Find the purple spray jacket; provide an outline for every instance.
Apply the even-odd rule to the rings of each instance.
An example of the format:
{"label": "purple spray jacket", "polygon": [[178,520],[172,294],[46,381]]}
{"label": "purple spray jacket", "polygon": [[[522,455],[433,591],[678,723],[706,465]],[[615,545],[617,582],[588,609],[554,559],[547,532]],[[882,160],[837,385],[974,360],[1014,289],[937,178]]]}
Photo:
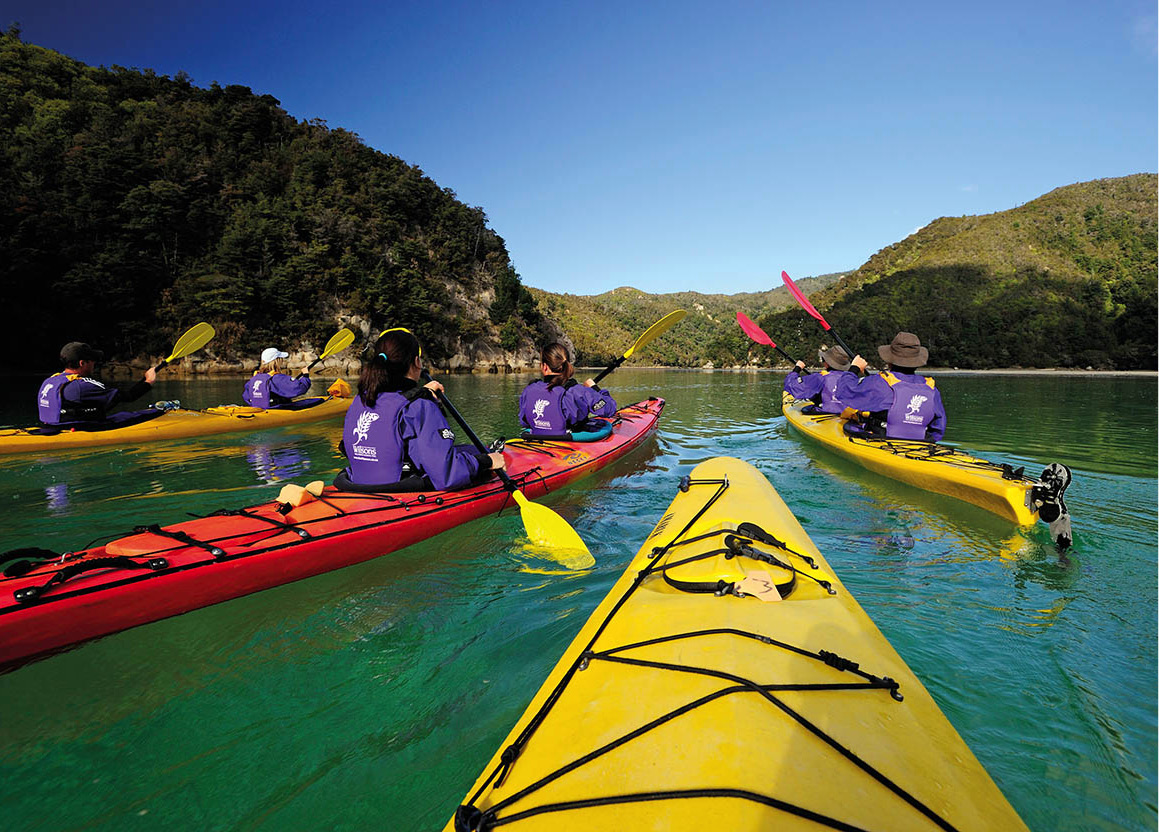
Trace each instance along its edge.
{"label": "purple spray jacket", "polygon": [[126,392],[114,387],[107,387],[98,380],[62,372],[49,377],[40,386],[37,402],[39,419],[43,424],[56,425],[74,422],[86,422],[107,421],[109,409],[116,404],[135,400],[150,390],[151,385],[143,380],[139,381]]}
{"label": "purple spray jacket", "polygon": [[821,400],[818,410],[825,413],[839,414],[846,407],[841,398],[841,388],[857,381],[857,376],[851,372],[836,370],[822,370],[815,373],[799,376],[794,372],[790,372],[784,383],[783,389],[799,400],[812,399],[820,394]]}
{"label": "purple spray jacket", "polygon": [[561,385],[550,386],[546,381],[537,380],[528,384],[520,395],[519,418],[522,425],[528,428],[533,435],[559,435],[581,428],[590,417],[613,417],[618,409],[617,403],[606,389],[590,388],[571,380]]}
{"label": "purple spray jacket", "polygon": [[37,400],[38,410],[38,416],[41,423],[51,425],[59,424],[62,420],[63,403],[62,398],[63,388],[80,377],[76,374],[66,374],[62,372],[49,377],[41,384]]}
{"label": "purple spray jacket", "polygon": [[307,392],[311,384],[309,376],[303,375],[296,379],[284,373],[257,373],[246,382],[242,398],[248,405],[265,409],[274,408],[287,404],[295,398]]}
{"label": "purple spray jacket", "polygon": [[349,462],[348,475],[351,481],[360,484],[387,484],[399,482],[403,475],[403,462],[409,462],[422,474],[426,475],[436,490],[454,490],[468,486],[480,469],[481,462],[473,451],[455,446],[453,433],[437,404],[425,396],[413,399],[396,392],[378,393],[375,407],[367,406],[361,397],[356,397],[346,414],[343,432],[343,442]]}
{"label": "purple spray jacket", "polygon": [[893,439],[927,440],[937,442],[944,436],[947,419],[941,396],[932,379],[916,374],[894,373],[884,371],[878,375],[866,377],[854,384],[843,384],[839,390],[844,405],[860,411],[885,412],[886,437]]}

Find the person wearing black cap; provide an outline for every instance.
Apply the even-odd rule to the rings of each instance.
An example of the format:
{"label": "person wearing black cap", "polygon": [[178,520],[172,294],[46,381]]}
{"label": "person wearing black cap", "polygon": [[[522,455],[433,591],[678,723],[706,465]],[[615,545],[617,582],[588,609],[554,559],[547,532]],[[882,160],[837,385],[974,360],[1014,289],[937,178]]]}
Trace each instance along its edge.
{"label": "person wearing black cap", "polygon": [[801,360],[796,363],[796,372],[792,371],[786,376],[783,389],[799,400],[812,399],[815,404],[804,409],[805,413],[819,413],[840,414],[845,407],[840,391],[845,385],[857,383],[857,377],[849,371],[851,365],[849,356],[839,345],[828,348],[822,346],[818,352],[818,360],[823,364],[823,370],[803,376],[799,371],[805,371],[805,365]]}
{"label": "person wearing black cap", "polygon": [[[916,369],[927,364],[929,352],[913,333],[899,332],[890,344],[878,347],[879,355],[887,364],[887,369],[876,375],[866,376],[854,384],[841,386],[841,398],[846,406],[840,415],[849,421],[844,426],[847,434],[936,442],[944,436],[947,419],[941,396],[932,379],[916,373]],[[860,356],[856,356],[850,363],[864,374],[868,363]]]}
{"label": "person wearing black cap", "polygon": [[[144,378],[126,391],[106,386],[91,376],[98,362],[103,361],[104,353],[83,342],[70,342],[61,349],[60,359],[64,369],[45,380],[38,390],[38,414],[41,424],[57,426],[78,423],[104,422],[109,420],[108,411],[113,405],[138,399],[150,390],[156,378],[156,370],[151,367],[144,373]],[[124,420],[118,413],[116,421]]]}

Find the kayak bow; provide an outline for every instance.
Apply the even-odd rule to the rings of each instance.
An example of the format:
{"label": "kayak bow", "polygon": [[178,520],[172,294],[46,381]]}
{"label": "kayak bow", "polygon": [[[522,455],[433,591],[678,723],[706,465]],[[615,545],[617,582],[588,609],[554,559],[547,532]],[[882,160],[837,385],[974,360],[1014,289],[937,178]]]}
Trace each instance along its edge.
{"label": "kayak bow", "polygon": [[447,830],[739,830],[898,829],[1026,830],[1025,825],[915,676],[846,589],[766,479],[751,465],[735,458],[717,458],[697,465],[626,570],[578,634],[457,810]]}

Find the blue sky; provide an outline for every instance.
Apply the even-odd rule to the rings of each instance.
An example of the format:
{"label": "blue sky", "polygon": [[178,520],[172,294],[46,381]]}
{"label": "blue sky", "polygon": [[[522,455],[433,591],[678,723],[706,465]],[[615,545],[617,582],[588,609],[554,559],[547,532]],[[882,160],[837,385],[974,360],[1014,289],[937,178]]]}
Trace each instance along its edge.
{"label": "blue sky", "polygon": [[188,72],[195,84],[241,84],[275,96],[295,118],[317,118],[358,133],[368,145],[417,165],[465,202],[483,207],[527,285],[588,295],[628,284],[647,291],[753,292],[779,285],[781,268],[796,277],[850,269],[939,216],[988,213],[1017,206],[1061,185],[1158,169],[1156,3],[1119,0],[1100,2],[903,3],[777,2],[503,2],[231,2],[169,3],[0,0],[0,26],[19,21],[24,39],[89,63]]}

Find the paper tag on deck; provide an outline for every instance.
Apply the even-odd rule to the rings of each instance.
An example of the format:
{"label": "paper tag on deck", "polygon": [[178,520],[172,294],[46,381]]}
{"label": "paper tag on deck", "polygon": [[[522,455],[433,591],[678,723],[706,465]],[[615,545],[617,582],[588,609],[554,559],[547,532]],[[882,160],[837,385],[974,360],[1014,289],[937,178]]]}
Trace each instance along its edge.
{"label": "paper tag on deck", "polygon": [[772,578],[766,571],[754,571],[749,573],[740,581],[735,584],[736,590],[764,601],[773,602],[783,600]]}

